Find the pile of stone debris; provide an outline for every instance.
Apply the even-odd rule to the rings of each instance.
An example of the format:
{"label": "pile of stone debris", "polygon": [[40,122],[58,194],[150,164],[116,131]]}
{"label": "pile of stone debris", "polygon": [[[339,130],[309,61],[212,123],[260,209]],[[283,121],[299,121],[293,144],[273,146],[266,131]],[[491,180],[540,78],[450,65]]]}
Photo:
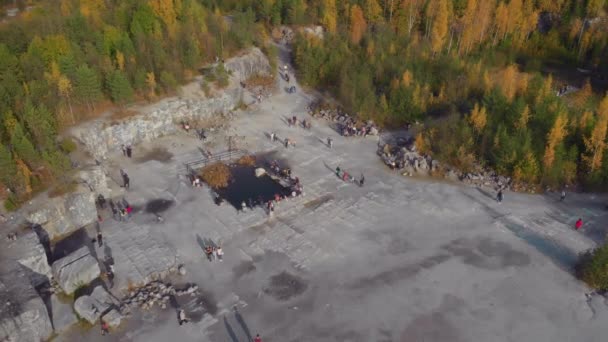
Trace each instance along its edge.
{"label": "pile of stone debris", "polygon": [[416,147],[413,138],[399,138],[392,143],[380,143],[377,153],[386,165],[393,169],[401,170],[404,175],[410,176],[416,174],[422,174],[427,175],[431,172],[440,171],[440,163],[429,156],[422,155],[416,151]]}
{"label": "pile of stone debris", "polygon": [[379,134],[379,130],[375,123],[371,120],[365,122],[357,119],[345,112],[341,107],[333,106],[323,101],[316,101],[309,104],[308,109],[310,115],[316,118],[321,118],[329,121],[335,124],[335,129],[343,136],[362,136],[371,135],[375,136]]}
{"label": "pile of stone debris", "polygon": [[393,169],[400,170],[403,175],[407,176],[411,176],[415,174],[422,175],[437,175],[442,174],[448,179],[455,181],[459,181],[474,186],[482,186],[497,189],[510,189],[512,186],[512,178],[503,176],[490,169],[477,166],[475,172],[463,172],[443,165],[437,160],[428,155],[420,154],[416,149],[414,138],[398,138],[390,143],[380,143],[377,153],[386,165]]}
{"label": "pile of stone debris", "polygon": [[176,289],[172,284],[166,284],[161,281],[153,281],[136,290],[130,291],[128,296],[121,301],[123,305],[130,308],[137,307],[146,310],[153,308],[155,304],[159,305],[161,309],[165,309],[172,296],[184,296],[189,295],[193,297],[199,295],[200,293],[198,286],[194,284],[189,285],[182,290]]}

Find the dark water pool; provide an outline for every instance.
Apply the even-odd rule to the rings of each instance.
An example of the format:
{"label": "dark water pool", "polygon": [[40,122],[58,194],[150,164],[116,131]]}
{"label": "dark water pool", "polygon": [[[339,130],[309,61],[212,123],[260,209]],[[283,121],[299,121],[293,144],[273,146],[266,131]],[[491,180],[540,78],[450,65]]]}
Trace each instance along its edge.
{"label": "dark water pool", "polygon": [[275,194],[284,195],[288,195],[291,191],[276,181],[266,174],[260,177],[255,177],[255,171],[256,167],[248,166],[231,166],[231,172],[232,176],[230,184],[225,188],[217,191],[219,195],[237,209],[241,209],[243,201],[249,206],[250,199],[256,205],[274,199]]}

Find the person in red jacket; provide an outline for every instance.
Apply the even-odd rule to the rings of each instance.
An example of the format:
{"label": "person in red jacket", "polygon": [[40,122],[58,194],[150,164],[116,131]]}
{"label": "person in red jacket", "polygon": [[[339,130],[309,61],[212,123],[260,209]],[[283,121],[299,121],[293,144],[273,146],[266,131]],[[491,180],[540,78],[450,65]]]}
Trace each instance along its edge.
{"label": "person in red jacket", "polygon": [[254,342],[262,342],[262,341],[259,334],[257,334],[253,341]]}
{"label": "person in red jacket", "polygon": [[576,230],[578,230],[582,227],[583,223],[582,219],[580,218],[576,221],[575,226]]}

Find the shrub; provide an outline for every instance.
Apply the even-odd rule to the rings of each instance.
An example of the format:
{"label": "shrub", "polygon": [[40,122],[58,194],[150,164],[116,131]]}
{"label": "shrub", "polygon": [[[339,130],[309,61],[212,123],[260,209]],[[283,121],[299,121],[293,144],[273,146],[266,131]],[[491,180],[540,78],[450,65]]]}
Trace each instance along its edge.
{"label": "shrub", "polygon": [[215,188],[223,188],[228,186],[231,177],[231,173],[229,167],[221,162],[217,162],[203,168],[200,174],[202,178],[210,187]]}
{"label": "shrub", "polygon": [[594,289],[603,290],[608,290],[608,244],[605,244],[604,246],[591,250],[582,255],[576,268],[577,276],[588,285]]}
{"label": "shrub", "polygon": [[76,150],[77,149],[77,145],[76,144],[71,138],[67,137],[63,139],[62,139],[60,143],[60,146],[61,150],[68,154]]}
{"label": "shrub", "polygon": [[250,155],[247,155],[242,157],[237,160],[237,164],[244,166],[254,166],[256,162],[256,160],[254,156]]}

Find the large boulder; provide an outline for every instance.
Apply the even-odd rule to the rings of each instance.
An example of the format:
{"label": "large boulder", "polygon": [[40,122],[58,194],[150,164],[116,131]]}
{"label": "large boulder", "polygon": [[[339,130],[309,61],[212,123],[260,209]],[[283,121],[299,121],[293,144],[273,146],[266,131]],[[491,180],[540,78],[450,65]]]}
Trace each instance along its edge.
{"label": "large boulder", "polygon": [[19,264],[26,268],[26,272],[31,284],[36,287],[49,281],[52,275],[51,268],[48,263],[45,247],[40,243],[39,238],[34,231],[31,231],[21,236],[14,242],[16,243],[10,245],[11,255]]}
{"label": "large boulder", "polygon": [[92,324],[96,324],[101,316],[111,308],[111,306],[115,304],[110,294],[100,286],[96,286],[90,295],[84,295],[78,298],[74,303],[74,310],[80,317]]}
{"label": "large boulder", "polygon": [[71,294],[80,287],[88,284],[101,274],[97,259],[91,255],[89,249],[85,246],[70,254],[54,262],[52,266],[52,271],[56,281],[66,294]]}
{"label": "large boulder", "polygon": [[41,341],[46,340],[52,335],[52,325],[45,304],[31,284],[27,272],[15,262],[3,260],[0,271],[0,341],[23,342]]}
{"label": "large boulder", "polygon": [[53,327],[55,332],[59,333],[66,330],[78,321],[71,304],[66,302],[59,299],[57,295],[53,294],[50,299],[50,307]]}
{"label": "large boulder", "polygon": [[76,193],[68,195],[65,201],[65,207],[67,215],[71,222],[77,229],[96,221],[97,217],[97,210],[95,202],[95,197],[93,192],[84,192],[82,193]]}

